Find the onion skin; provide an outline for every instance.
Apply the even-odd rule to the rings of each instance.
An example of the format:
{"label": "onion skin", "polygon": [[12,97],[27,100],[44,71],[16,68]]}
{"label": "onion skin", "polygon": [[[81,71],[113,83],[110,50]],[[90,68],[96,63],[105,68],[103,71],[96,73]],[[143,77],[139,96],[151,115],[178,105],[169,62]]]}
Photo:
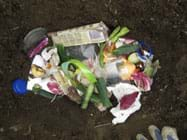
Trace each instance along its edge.
{"label": "onion skin", "polygon": [[127,95],[123,96],[120,101],[120,107],[121,111],[123,109],[127,109],[135,102],[137,95],[138,97],[138,92],[134,92],[134,93]]}
{"label": "onion skin", "polygon": [[138,73],[134,73],[132,76],[132,81],[133,79],[138,88],[142,91],[150,91],[151,90],[152,80],[151,78],[146,75],[142,72],[136,72]]}

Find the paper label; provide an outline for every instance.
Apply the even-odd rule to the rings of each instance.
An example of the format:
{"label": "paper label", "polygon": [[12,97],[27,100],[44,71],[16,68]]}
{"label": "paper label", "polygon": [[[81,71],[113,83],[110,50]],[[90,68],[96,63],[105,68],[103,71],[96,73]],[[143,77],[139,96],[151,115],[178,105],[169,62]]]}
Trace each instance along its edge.
{"label": "paper label", "polygon": [[105,42],[107,40],[108,36],[107,31],[108,33],[108,27],[107,29],[106,25],[102,22],[94,24],[93,24],[80,27],[66,30],[62,31],[59,31],[55,33],[51,33],[50,36],[51,36],[54,43],[57,44],[62,44],[66,47],[71,46],[83,45],[87,44],[98,43]]}

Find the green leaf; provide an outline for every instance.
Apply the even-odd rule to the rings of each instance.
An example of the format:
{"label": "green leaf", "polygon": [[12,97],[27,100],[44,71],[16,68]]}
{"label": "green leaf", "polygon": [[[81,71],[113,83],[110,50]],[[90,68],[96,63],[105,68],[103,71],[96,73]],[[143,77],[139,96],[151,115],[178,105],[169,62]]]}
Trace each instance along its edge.
{"label": "green leaf", "polygon": [[[126,27],[121,28],[119,25],[118,28],[117,26],[111,34],[109,38],[109,40],[110,40],[114,43],[121,37],[128,33],[129,31],[130,30]],[[99,58],[99,62],[101,67],[104,67],[104,63],[103,60],[104,62],[104,57],[103,52],[105,47],[105,43],[101,43],[100,46]]]}
{"label": "green leaf", "polygon": [[90,99],[90,101],[93,103],[97,103],[95,104],[101,103],[101,101],[98,95],[94,94],[93,93]]}
{"label": "green leaf", "polygon": [[113,54],[118,56],[119,55],[128,54],[136,51],[139,47],[138,45],[125,45],[123,46],[122,46],[118,48],[113,51]]}
{"label": "green leaf", "polygon": [[124,27],[122,28],[121,29],[115,36],[113,36],[110,40],[114,43],[121,37],[125,35],[129,32],[129,29],[126,27]]}
{"label": "green leaf", "polygon": [[89,69],[85,64],[80,61],[75,59],[72,59],[62,64],[61,67],[65,74],[66,75],[71,78],[72,78],[69,73],[68,67],[69,69],[69,64],[73,64],[74,65],[79,69],[80,69],[81,73],[88,79],[90,83],[95,83],[97,81],[95,76]]}
{"label": "green leaf", "polygon": [[107,108],[112,106],[112,104],[109,99],[108,94],[107,96],[108,92],[106,87],[106,83],[104,79],[105,78],[98,78],[96,83],[97,91],[98,89],[100,99],[102,103],[106,108],[107,106]]}
{"label": "green leaf", "polygon": [[86,109],[88,105],[90,99],[93,93],[95,85],[94,84],[90,84],[87,89],[86,94],[85,93],[84,97],[81,107],[82,109]]}
{"label": "green leaf", "polygon": [[136,52],[131,54],[128,56],[128,61],[134,64],[138,63],[140,60],[138,57],[138,54]]}
{"label": "green leaf", "polygon": [[146,66],[144,70],[144,72],[147,76],[152,77],[153,77],[153,72],[154,70],[152,66]]}
{"label": "green leaf", "polygon": [[159,60],[156,60],[153,64],[151,60],[147,60],[145,67],[144,72],[146,75],[152,78],[156,73],[157,71],[160,67]]}
{"label": "green leaf", "polygon": [[70,58],[66,55],[64,47],[62,44],[56,44],[55,47],[57,48],[58,54],[60,58],[60,62],[64,62],[68,60]]}
{"label": "green leaf", "polygon": [[[83,85],[83,84],[76,82],[76,83],[75,87],[84,94],[86,94],[87,89],[88,88]],[[93,93],[90,99],[91,102],[94,103],[101,103],[101,101],[98,95],[94,94]]]}
{"label": "green leaf", "polygon": [[117,32],[118,34],[121,28],[120,26],[117,26],[110,35],[109,37],[110,41],[115,35],[116,37]]}
{"label": "green leaf", "polygon": [[103,55],[105,44],[103,43],[101,44],[100,45],[99,58],[99,63],[101,67],[104,67],[104,55]]}
{"label": "green leaf", "polygon": [[[42,89],[37,87],[33,87],[32,91],[36,94],[37,94],[44,97],[49,99],[53,99],[55,95],[54,95],[51,93]],[[61,98],[64,96],[57,95],[56,98],[57,99]]]}

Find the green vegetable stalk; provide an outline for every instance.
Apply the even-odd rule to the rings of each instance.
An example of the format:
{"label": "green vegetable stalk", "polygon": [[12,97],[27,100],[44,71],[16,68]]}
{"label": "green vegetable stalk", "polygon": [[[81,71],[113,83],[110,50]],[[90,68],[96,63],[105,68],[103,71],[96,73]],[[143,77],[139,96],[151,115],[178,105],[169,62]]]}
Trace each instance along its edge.
{"label": "green vegetable stalk", "polygon": [[[101,67],[104,67],[104,62],[103,61],[104,57],[103,52],[105,47],[105,43],[101,43],[99,47],[100,47],[99,56],[99,62]],[[119,34],[119,32],[121,28],[119,25],[118,27],[116,27],[109,37],[109,41],[110,40],[115,37],[118,32]]]}
{"label": "green vegetable stalk", "polygon": [[55,47],[57,48],[59,57],[60,57],[60,62],[64,62],[68,60],[70,58],[66,55],[64,47],[62,44],[56,44]]}
{"label": "green vegetable stalk", "polygon": [[156,60],[153,64],[152,61],[148,60],[147,59],[146,65],[144,71],[144,73],[148,76],[152,78],[156,73],[157,71],[160,67],[160,65],[159,60]]}
{"label": "green vegetable stalk", "polygon": [[104,67],[104,61],[103,63],[104,58],[103,51],[104,51],[105,43],[104,43],[100,44],[99,58],[99,63],[101,67]]}
{"label": "green vegetable stalk", "polygon": [[65,75],[69,75],[69,71],[68,68],[70,64],[71,64],[75,65],[79,70],[80,68],[80,70],[84,76],[88,79],[90,83],[95,83],[96,81],[96,77],[95,76],[89,69],[85,64],[80,61],[75,59],[72,59],[68,61],[63,63],[61,66],[62,70],[64,71]]}
{"label": "green vegetable stalk", "polygon": [[[113,36],[113,32],[111,38],[110,39],[114,44],[119,38],[123,36],[129,32],[129,29],[126,27],[125,27],[121,28],[121,29],[117,34],[116,32]],[[117,28],[116,31],[117,33]]]}
{"label": "green vegetable stalk", "polygon": [[[129,29],[126,27],[121,28],[119,25],[118,27],[116,27],[109,37],[109,40],[111,40],[111,42],[115,43],[119,38],[123,36],[129,32]],[[101,43],[100,46],[99,58],[99,62],[101,67],[104,67],[104,65],[103,58],[104,60],[103,52],[105,47],[105,43]]]}
{"label": "green vegetable stalk", "polygon": [[86,94],[85,93],[84,97],[81,107],[82,109],[86,109],[88,105],[90,99],[94,90],[94,86],[96,86],[94,84],[90,84],[87,89]]}
{"label": "green vegetable stalk", "polygon": [[[76,82],[75,87],[80,91],[83,93],[86,93],[86,89],[87,90],[85,86],[80,83]],[[93,93],[90,99],[91,102],[94,103],[101,103],[101,101],[98,95],[94,94]]]}
{"label": "green vegetable stalk", "polygon": [[124,45],[120,47],[113,51],[113,55],[116,55],[119,56],[117,55],[128,54],[136,51],[139,47],[138,45]]}
{"label": "green vegetable stalk", "polygon": [[[82,85],[77,83],[74,81],[73,80],[72,74],[71,76],[69,70],[69,65],[72,64],[77,67],[77,68],[76,72],[77,70],[79,71],[87,78],[90,83],[87,89],[85,95],[84,93],[84,98],[82,104],[82,108],[85,109],[87,108],[88,104],[94,90],[94,86],[96,81],[97,81],[95,76],[89,69],[85,64],[80,61],[75,59],[72,59],[68,61],[63,63],[61,66],[62,69],[67,77],[71,80],[74,85],[75,86],[80,89],[83,90],[84,90],[84,86],[83,88]],[[73,74],[73,76],[76,76],[74,74]]]}
{"label": "green vegetable stalk", "polygon": [[117,32],[118,34],[121,28],[120,26],[117,26],[110,35],[109,37],[110,41],[115,35],[116,37]]}
{"label": "green vegetable stalk", "polygon": [[107,106],[107,108],[112,106],[112,103],[111,103],[107,94],[108,94],[106,86],[106,82],[105,82],[104,78],[98,78],[96,83],[97,91],[98,89],[100,99],[102,103],[106,108]]}
{"label": "green vegetable stalk", "polygon": [[[37,94],[44,97],[49,99],[53,99],[55,95],[51,94],[51,93],[41,89],[40,87],[33,87],[32,91],[36,94]],[[57,98],[55,99],[58,99],[64,97],[59,95],[55,97]]]}
{"label": "green vegetable stalk", "polygon": [[90,99],[91,102],[94,103],[98,104],[102,102],[101,101],[99,97],[97,96],[99,95],[93,94],[92,95]]}

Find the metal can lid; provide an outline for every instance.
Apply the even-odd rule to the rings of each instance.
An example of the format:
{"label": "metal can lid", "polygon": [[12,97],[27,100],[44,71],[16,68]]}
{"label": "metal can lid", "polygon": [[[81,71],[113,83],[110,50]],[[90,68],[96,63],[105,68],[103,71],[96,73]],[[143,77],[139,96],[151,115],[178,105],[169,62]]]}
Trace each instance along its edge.
{"label": "metal can lid", "polygon": [[24,48],[25,52],[26,52],[33,47],[34,47],[42,40],[47,37],[47,30],[45,28],[39,27],[37,28],[36,28],[30,31],[24,38]]}
{"label": "metal can lid", "polygon": [[27,81],[22,79],[17,79],[13,81],[12,88],[15,93],[19,95],[23,95],[27,93]]}

